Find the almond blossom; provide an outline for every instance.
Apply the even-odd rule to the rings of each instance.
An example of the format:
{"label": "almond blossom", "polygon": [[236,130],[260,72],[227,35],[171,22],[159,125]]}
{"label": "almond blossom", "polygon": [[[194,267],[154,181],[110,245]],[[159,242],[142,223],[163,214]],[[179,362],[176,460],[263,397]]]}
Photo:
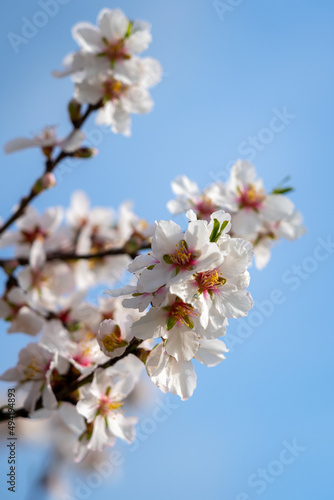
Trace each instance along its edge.
{"label": "almond blossom", "polygon": [[[160,342],[151,352],[146,361],[146,369],[153,383],[164,392],[170,392],[179,396],[183,401],[191,397],[196,387],[196,382],[197,378],[192,361],[178,361],[166,351],[164,344]],[[225,355],[228,351],[224,342],[217,339],[211,340],[202,339],[198,349],[194,358],[209,367],[215,366],[225,359]]]}
{"label": "almond blossom", "polygon": [[27,138],[17,138],[10,141],[5,144],[4,149],[5,153],[10,153],[32,147],[39,147],[45,156],[50,157],[54,147],[58,147],[64,152],[71,153],[80,148],[81,144],[85,137],[85,134],[80,130],[75,130],[69,134],[68,138],[62,139],[57,138],[56,133],[56,127],[46,127],[41,134],[37,135],[31,139]]}
{"label": "almond blossom", "polygon": [[8,292],[0,301],[0,317],[11,323],[11,324],[7,331],[9,333],[25,333],[33,336],[38,334],[42,329],[45,324],[44,316],[39,311],[35,311],[30,305],[29,299],[22,289],[18,287],[13,287]]}
{"label": "almond blossom", "polygon": [[43,214],[39,214],[34,207],[29,206],[23,216],[18,220],[17,224],[18,232],[8,231],[3,234],[0,239],[0,247],[15,245],[15,255],[19,257],[25,257],[29,256],[31,248],[36,239],[42,240],[45,250],[50,252],[58,249],[65,245],[64,235],[59,230],[63,217],[63,211],[62,207],[52,207],[46,210]]}
{"label": "almond blossom", "polygon": [[148,23],[141,21],[130,21],[120,9],[103,9],[100,13],[97,20],[98,27],[86,22],[81,22],[74,26],[72,31],[73,37],[80,47],[80,52],[68,55],[64,62],[65,72],[54,72],[54,76],[62,77],[71,74],[78,80],[88,79],[96,74],[112,69],[115,74],[125,76],[131,81],[136,81],[140,73],[137,67],[137,59],[136,55],[146,50],[151,41],[150,27]]}
{"label": "almond blossom", "polygon": [[87,424],[87,431],[81,436],[81,447],[84,443],[88,450],[102,450],[104,446],[114,446],[117,437],[131,443],[135,438],[135,431],[134,426],[137,421],[137,417],[125,417],[121,410],[125,399],[134,388],[139,379],[140,373],[142,369],[142,364],[134,355],[129,355],[126,359],[117,362],[115,366],[103,370],[99,369],[95,371],[93,382],[88,386],[84,386],[81,390],[81,396],[80,400],[77,404],[77,409],[79,414],[85,417]]}
{"label": "almond blossom", "polygon": [[5,373],[0,376],[0,380],[18,382],[19,387],[24,386],[28,393],[23,406],[30,412],[34,410],[37,402],[40,397],[42,397],[43,407],[50,410],[54,410],[57,406],[57,400],[52,390],[51,381],[52,370],[57,367],[57,354],[53,353],[45,347],[35,343],[30,343],[27,347],[21,350],[17,367],[8,369]]}

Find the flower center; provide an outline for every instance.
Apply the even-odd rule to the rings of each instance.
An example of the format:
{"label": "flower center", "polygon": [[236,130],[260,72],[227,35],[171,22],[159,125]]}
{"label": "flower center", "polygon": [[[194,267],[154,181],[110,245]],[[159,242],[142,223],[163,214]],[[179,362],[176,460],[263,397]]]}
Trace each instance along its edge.
{"label": "flower center", "polygon": [[37,238],[40,238],[44,240],[48,235],[48,233],[41,228],[37,226],[32,230],[30,231],[21,230],[21,235],[23,242],[29,243],[33,243]]}
{"label": "flower center", "polygon": [[119,99],[123,93],[127,90],[128,86],[120,81],[113,78],[109,79],[103,83],[103,87],[104,97],[105,101],[112,101],[116,99]]}
{"label": "flower center", "polygon": [[113,65],[117,61],[127,60],[131,58],[131,55],[127,53],[124,43],[124,39],[121,39],[114,42],[110,42],[107,38],[102,38],[105,45],[105,50],[100,54],[108,58]]}
{"label": "flower center", "polygon": [[188,246],[185,240],[181,240],[178,244],[175,245],[175,249],[174,253],[164,255],[163,258],[166,263],[172,265],[178,269],[192,270],[196,262],[197,255],[187,248]]}
{"label": "flower center", "polygon": [[226,279],[222,275],[220,269],[213,269],[215,270],[205,272],[197,273],[195,275],[195,280],[198,291],[198,295],[204,292],[208,292],[210,295],[218,290],[222,286],[226,283]]}
{"label": "flower center", "polygon": [[120,326],[116,325],[114,330],[103,338],[102,342],[105,348],[108,352],[111,352],[118,348],[126,346],[128,342],[124,340],[122,340]]}
{"label": "flower center", "polygon": [[261,189],[257,191],[254,185],[250,184],[248,187],[243,189],[242,192],[239,187],[238,189],[240,196],[236,199],[239,204],[239,208],[247,208],[252,209],[256,211],[260,208],[262,203],[265,199],[265,192]]}
{"label": "flower center", "polygon": [[33,356],[28,366],[24,369],[24,374],[26,382],[27,381],[40,379],[44,372],[47,371],[44,366],[41,365],[36,356]]}
{"label": "flower center", "polygon": [[103,416],[103,417],[107,416],[110,412],[115,411],[119,411],[123,405],[124,403],[121,401],[114,401],[111,399],[106,395],[101,397],[98,411],[99,415]]}
{"label": "flower center", "polygon": [[176,324],[181,325],[185,325],[192,329],[194,326],[191,316],[195,316],[194,308],[191,304],[185,303],[180,299],[176,298],[175,302],[171,305],[163,308],[168,312],[167,327],[168,331],[173,328]]}
{"label": "flower center", "polygon": [[212,202],[210,198],[204,195],[203,195],[200,200],[196,203],[194,207],[197,213],[197,218],[203,220],[209,220],[212,213],[219,209]]}

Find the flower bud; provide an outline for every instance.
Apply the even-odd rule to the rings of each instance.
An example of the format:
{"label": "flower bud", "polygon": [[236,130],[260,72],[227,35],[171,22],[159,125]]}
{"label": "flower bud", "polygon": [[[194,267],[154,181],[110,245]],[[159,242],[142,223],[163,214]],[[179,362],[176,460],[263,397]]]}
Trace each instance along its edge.
{"label": "flower bud", "polygon": [[42,186],[46,189],[50,188],[56,185],[56,179],[54,174],[50,172],[47,173],[42,176]]}
{"label": "flower bud", "polygon": [[68,110],[70,119],[73,124],[78,121],[81,117],[81,104],[77,101],[74,99],[73,99],[69,102],[68,106]]}
{"label": "flower bud", "polygon": [[51,157],[54,146],[52,145],[50,146],[46,146],[41,148],[43,153],[46,157],[46,158],[50,159]]}
{"label": "flower bud", "polygon": [[81,158],[83,159],[90,158],[97,155],[98,154],[98,150],[95,148],[81,147],[70,156],[72,156],[76,158]]}

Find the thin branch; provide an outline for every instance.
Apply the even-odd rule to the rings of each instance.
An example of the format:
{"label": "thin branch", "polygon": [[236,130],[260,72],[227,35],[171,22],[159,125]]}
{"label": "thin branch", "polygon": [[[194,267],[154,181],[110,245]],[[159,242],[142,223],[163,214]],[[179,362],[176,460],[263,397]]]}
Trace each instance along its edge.
{"label": "thin branch", "polygon": [[[110,248],[99,252],[84,254],[77,254],[74,252],[58,252],[50,254],[46,256],[46,261],[50,262],[55,260],[70,261],[82,260],[99,259],[109,256],[122,255],[128,255],[133,258],[137,255],[138,251],[143,250],[150,249],[151,247],[150,243],[145,243],[138,248],[134,251],[130,251],[126,246],[119,248]],[[14,257],[11,259],[0,259],[0,267],[5,268],[13,263],[24,266],[29,264],[29,258],[25,257]]]}
{"label": "thin branch", "polygon": [[[54,393],[58,402],[68,399],[70,395],[86,384],[92,382],[94,375],[94,371],[80,380],[80,377]],[[134,338],[130,343],[123,354],[120,356],[109,360],[98,368],[106,369],[116,364],[116,362],[124,358],[131,353],[139,357],[142,352],[142,349],[138,349],[138,347],[142,341]],[[8,413],[5,407],[0,409],[0,422],[6,421],[10,418],[19,418],[17,417],[29,418],[29,412],[24,408],[15,409],[15,412]],[[42,399],[40,398],[37,403],[35,409],[36,410],[43,408]]]}
{"label": "thin branch", "polygon": [[[36,198],[41,192],[35,189],[36,183],[42,180],[43,175],[35,182],[29,193],[26,197],[22,198],[17,209],[0,228],[0,235],[18,219],[24,212],[26,208],[34,198]],[[64,151],[60,151],[55,159],[47,159],[45,166],[45,174],[53,171],[60,161],[67,157],[73,156],[72,153],[68,153]],[[94,111],[98,109],[103,105],[101,101],[95,105],[89,105],[85,113],[77,120],[73,124],[73,130],[79,130],[90,114]]]}

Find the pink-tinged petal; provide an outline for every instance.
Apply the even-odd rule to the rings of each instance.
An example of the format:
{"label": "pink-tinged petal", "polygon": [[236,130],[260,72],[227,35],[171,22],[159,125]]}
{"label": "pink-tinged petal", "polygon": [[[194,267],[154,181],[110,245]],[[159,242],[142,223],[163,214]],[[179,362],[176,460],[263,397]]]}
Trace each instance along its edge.
{"label": "pink-tinged petal", "polygon": [[46,381],[42,392],[42,398],[43,406],[47,409],[51,410],[55,410],[57,407],[57,400],[52,390],[50,383]]}
{"label": "pink-tinged petal", "polygon": [[147,31],[137,31],[130,35],[130,37],[125,40],[125,47],[127,51],[131,54],[139,54],[147,49],[152,40],[152,34]]}
{"label": "pink-tinged petal", "polygon": [[30,389],[26,398],[24,402],[24,407],[29,413],[33,411],[34,411],[37,402],[41,395],[41,390],[44,382],[42,379],[41,381],[37,381],[30,384]]}
{"label": "pink-tinged petal", "polygon": [[126,418],[120,413],[115,413],[107,417],[109,429],[112,434],[119,438],[124,440],[129,443],[130,443],[135,439],[136,435],[134,426],[137,422],[137,417],[130,417]]}
{"label": "pink-tinged petal", "polygon": [[103,97],[103,91],[102,86],[99,86],[94,83],[90,83],[90,82],[85,80],[80,82],[75,85],[74,92],[74,97],[78,102],[83,104],[86,103],[93,104],[93,105],[97,104],[99,100]]}
{"label": "pink-tinged petal", "polygon": [[241,290],[236,292],[228,294],[222,294],[221,297],[217,297],[214,304],[218,312],[224,316],[228,318],[240,318],[247,315],[249,311],[253,306],[253,301],[251,295],[246,290]]}
{"label": "pink-tinged petal", "polygon": [[168,339],[165,348],[167,353],[172,356],[178,361],[187,361],[191,360],[194,356],[198,349],[199,342],[197,334],[192,330],[188,328],[179,328],[175,326],[175,327],[170,330],[168,334]]}
{"label": "pink-tinged petal", "polygon": [[171,184],[172,189],[176,196],[183,196],[187,198],[191,196],[196,197],[201,195],[200,191],[197,184],[186,176],[182,175],[176,178]]}
{"label": "pink-tinged petal", "polygon": [[233,166],[231,170],[231,184],[238,186],[247,186],[254,183],[256,178],[256,172],[254,166],[250,162],[243,160],[238,160]]}
{"label": "pink-tinged petal", "polygon": [[202,339],[200,347],[196,354],[195,358],[200,362],[204,364],[209,367],[215,366],[223,360],[225,359],[225,355],[228,351],[226,345],[223,341],[216,339],[212,340],[208,340]]}
{"label": "pink-tinged petal", "polygon": [[182,400],[186,400],[191,397],[196,387],[196,381],[197,377],[192,363],[191,361],[186,361],[177,363],[174,359],[171,363],[170,372],[169,391],[180,396]]}
{"label": "pink-tinged petal", "polygon": [[131,135],[131,118],[129,112],[123,109],[122,106],[118,105],[115,109],[113,117],[112,129],[114,133],[119,133],[124,135],[128,137]]}
{"label": "pink-tinged petal", "polygon": [[149,254],[144,254],[136,257],[133,261],[128,267],[128,271],[133,273],[137,271],[139,271],[146,267],[148,267],[159,262],[155,257]]}
{"label": "pink-tinged petal", "polygon": [[83,22],[75,25],[72,30],[72,36],[83,50],[89,53],[94,53],[103,51],[103,44],[100,31],[93,25],[89,23]]}
{"label": "pink-tinged petal", "polygon": [[4,147],[4,150],[6,154],[10,153],[28,148],[33,147],[38,145],[35,139],[21,138],[17,138],[7,142]]}
{"label": "pink-tinged petal", "polygon": [[98,17],[98,24],[100,27],[103,37],[110,41],[116,41],[124,37],[128,29],[129,21],[125,15],[120,9],[116,9],[112,10],[106,8],[101,11]]}
{"label": "pink-tinged petal", "polygon": [[257,232],[260,230],[262,223],[259,214],[251,210],[241,209],[237,214],[232,216],[232,230],[233,234],[243,237],[248,238],[256,237]]}
{"label": "pink-tinged petal", "polygon": [[62,78],[72,74],[83,70],[85,66],[87,55],[81,52],[77,52],[75,53],[71,53],[67,55],[63,61],[63,65],[65,69],[61,71],[55,69],[52,73],[52,77],[53,76],[57,78]]}
{"label": "pink-tinged petal", "polygon": [[254,249],[255,255],[255,263],[256,267],[260,270],[264,268],[268,263],[270,259],[271,253],[271,247],[272,241],[270,240],[264,240],[257,245],[256,245]]}
{"label": "pink-tinged petal", "polygon": [[207,225],[205,221],[200,220],[196,221],[191,221],[188,226],[187,230],[185,231],[184,238],[186,240],[189,249],[193,248],[194,249],[201,249],[209,243],[209,235]]}
{"label": "pink-tinged petal", "polygon": [[171,200],[167,203],[167,207],[170,212],[175,215],[178,214],[185,212],[188,209],[189,205],[189,201],[185,199],[179,199]]}
{"label": "pink-tinged petal", "polygon": [[289,216],[293,213],[294,209],[294,204],[290,199],[283,195],[278,194],[274,194],[267,197],[263,203],[261,213],[265,219],[269,221],[274,222]]}
{"label": "pink-tinged petal", "polygon": [[31,267],[35,270],[39,269],[43,266],[46,261],[46,256],[43,244],[43,241],[40,239],[36,239],[32,245],[30,253],[30,263]]}
{"label": "pink-tinged petal", "polygon": [[86,430],[86,426],[83,418],[78,412],[76,408],[73,404],[66,402],[62,402],[58,410],[58,413],[65,424],[71,431],[80,436]]}
{"label": "pink-tinged petal", "polygon": [[171,278],[174,272],[173,266],[162,264],[158,264],[151,270],[147,269],[142,272],[138,282],[138,292],[144,291],[148,293],[154,292],[166,284]]}
{"label": "pink-tinged petal", "polygon": [[130,87],[123,99],[122,102],[124,108],[127,112],[132,113],[144,114],[150,112],[153,107],[153,101],[148,90],[143,87],[143,86],[137,85]]}
{"label": "pink-tinged petal", "polygon": [[184,236],[179,225],[172,221],[160,221],[156,225],[155,233],[152,239],[152,250],[154,254],[158,260],[162,261],[165,254],[172,253],[174,252],[176,244],[179,244],[180,240],[184,239]]}
{"label": "pink-tinged petal", "polygon": [[27,307],[23,306],[19,311],[15,320],[12,324],[8,330],[8,333],[24,333],[35,336],[40,332],[44,325],[43,319],[36,314]]}
{"label": "pink-tinged petal", "polygon": [[8,231],[1,236],[0,243],[0,248],[4,248],[4,247],[18,244],[20,241],[21,236],[20,233],[16,233]]}
{"label": "pink-tinged petal", "polygon": [[85,138],[85,134],[80,130],[75,130],[70,133],[68,137],[61,142],[59,143],[59,147],[64,151],[70,153],[75,151],[81,147],[82,142]]}
{"label": "pink-tinged petal", "polygon": [[151,308],[146,315],[133,324],[132,328],[132,332],[134,336],[140,339],[145,340],[156,338],[162,336],[165,332],[165,324],[167,320],[167,313],[166,316],[166,320],[164,317],[164,311],[160,311],[159,309]]}
{"label": "pink-tinged petal", "polygon": [[237,276],[245,271],[249,265],[252,259],[253,255],[253,248],[250,242],[240,238],[232,238],[224,242],[220,245],[220,249],[226,253],[223,261],[219,267],[224,277],[228,278]]}
{"label": "pink-tinged petal", "polygon": [[162,77],[162,68],[159,62],[156,60],[148,57],[146,58],[140,59],[140,65],[139,67],[140,71],[139,82],[143,87],[148,88],[153,86],[160,82]]}
{"label": "pink-tinged petal", "polygon": [[0,376],[0,380],[7,381],[20,381],[21,379],[21,374],[17,367],[13,368],[11,368],[7,370]]}
{"label": "pink-tinged petal", "polygon": [[105,422],[103,416],[98,416],[94,421],[94,425],[92,435],[89,441],[88,446],[89,449],[98,451],[102,451],[104,446],[108,443],[108,436]]}
{"label": "pink-tinged petal", "polygon": [[93,395],[92,394],[88,395],[86,391],[87,396],[80,400],[79,401],[76,406],[78,412],[85,417],[88,422],[91,422],[94,418],[99,407],[98,399]]}

